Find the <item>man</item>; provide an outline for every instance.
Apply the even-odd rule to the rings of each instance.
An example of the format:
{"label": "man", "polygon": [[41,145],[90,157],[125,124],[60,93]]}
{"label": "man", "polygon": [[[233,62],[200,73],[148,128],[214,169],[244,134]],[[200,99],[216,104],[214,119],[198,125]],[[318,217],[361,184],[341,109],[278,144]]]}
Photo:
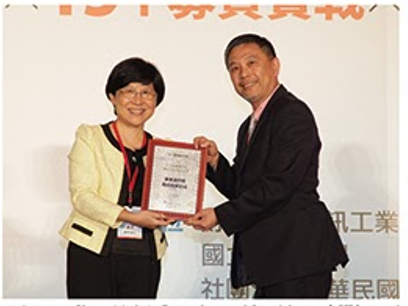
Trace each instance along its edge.
{"label": "man", "polygon": [[202,136],[194,138],[195,147],[206,147],[208,151],[208,167],[207,178],[230,200],[213,208],[204,209],[185,222],[197,229],[206,231],[219,224],[228,236],[234,234],[231,274],[232,286],[236,288],[251,284],[256,285],[255,298],[328,298],[330,290],[333,270],[340,264],[344,267],[349,260],[326,205],[319,200],[319,195],[317,191],[318,179],[319,154],[321,147],[318,131],[313,115],[307,105],[292,94],[278,81],[280,62],[271,43],[266,39],[254,34],[244,34],[233,39],[228,45],[225,51],[225,62],[235,89],[239,95],[251,104],[254,112],[241,125],[238,133],[236,155],[232,166],[219,151],[215,142]]}

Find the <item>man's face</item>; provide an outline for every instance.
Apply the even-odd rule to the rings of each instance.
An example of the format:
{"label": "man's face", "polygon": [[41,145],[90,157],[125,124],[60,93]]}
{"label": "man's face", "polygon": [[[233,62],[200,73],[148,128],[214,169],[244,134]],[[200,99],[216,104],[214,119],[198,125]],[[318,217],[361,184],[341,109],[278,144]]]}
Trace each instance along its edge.
{"label": "man's face", "polygon": [[228,60],[228,68],[231,80],[237,93],[252,104],[253,108],[256,109],[260,104],[266,100],[278,84],[279,62],[278,58],[270,58],[256,43],[247,43],[235,47],[230,53]]}

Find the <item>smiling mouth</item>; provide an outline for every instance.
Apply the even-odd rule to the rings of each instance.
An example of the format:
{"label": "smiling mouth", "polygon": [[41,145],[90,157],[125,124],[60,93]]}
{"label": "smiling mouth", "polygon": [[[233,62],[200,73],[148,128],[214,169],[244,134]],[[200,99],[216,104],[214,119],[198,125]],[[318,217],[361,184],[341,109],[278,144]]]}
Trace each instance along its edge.
{"label": "smiling mouth", "polygon": [[249,83],[241,84],[241,88],[243,88],[245,90],[251,88],[255,85],[255,82],[251,82]]}
{"label": "smiling mouth", "polygon": [[142,109],[128,109],[129,113],[133,114],[134,115],[140,115],[144,113],[144,110]]}

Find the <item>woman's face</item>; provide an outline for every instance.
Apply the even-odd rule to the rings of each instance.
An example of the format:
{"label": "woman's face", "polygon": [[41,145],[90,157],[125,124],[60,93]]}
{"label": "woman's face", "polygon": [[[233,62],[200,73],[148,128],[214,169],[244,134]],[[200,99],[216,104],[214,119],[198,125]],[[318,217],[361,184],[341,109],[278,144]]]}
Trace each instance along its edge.
{"label": "woman's face", "polygon": [[148,85],[144,85],[141,83],[133,82],[116,91],[115,95],[110,94],[110,99],[116,110],[118,120],[125,124],[139,127],[139,125],[143,127],[145,123],[154,113],[157,102],[157,96],[152,83]]}

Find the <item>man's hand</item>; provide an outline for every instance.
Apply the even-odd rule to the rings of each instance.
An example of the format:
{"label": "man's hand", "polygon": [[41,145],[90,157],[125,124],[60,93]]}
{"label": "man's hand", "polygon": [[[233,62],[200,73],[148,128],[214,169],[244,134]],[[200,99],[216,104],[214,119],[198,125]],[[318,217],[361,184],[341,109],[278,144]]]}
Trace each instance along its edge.
{"label": "man's hand", "polygon": [[207,162],[214,170],[215,171],[217,167],[219,159],[219,152],[216,144],[214,141],[210,140],[203,136],[196,136],[193,141],[195,148],[207,148]]}
{"label": "man's hand", "polygon": [[218,224],[218,220],[214,210],[213,208],[206,208],[197,213],[192,217],[184,221],[185,225],[193,226],[194,229],[204,231],[208,231]]}

